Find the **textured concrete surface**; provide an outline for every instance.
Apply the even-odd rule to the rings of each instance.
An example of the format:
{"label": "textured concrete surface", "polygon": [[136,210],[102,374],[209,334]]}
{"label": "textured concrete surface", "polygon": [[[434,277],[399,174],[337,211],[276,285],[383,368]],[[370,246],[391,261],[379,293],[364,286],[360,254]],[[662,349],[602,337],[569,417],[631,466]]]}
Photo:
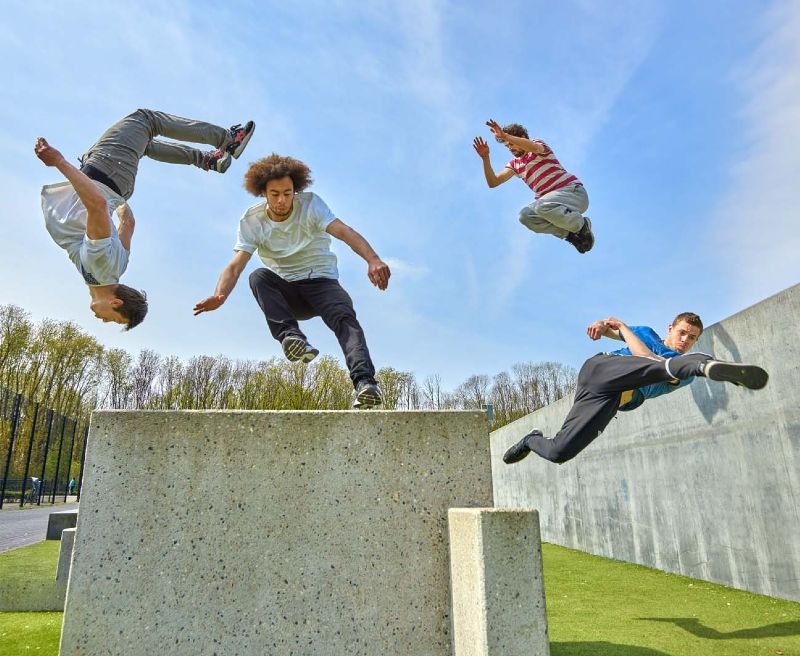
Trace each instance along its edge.
{"label": "textured concrete surface", "polygon": [[549,656],[549,649],[538,513],[534,511],[495,509],[451,509],[449,513],[454,647],[455,656]]}
{"label": "textured concrete surface", "polygon": [[481,412],[152,412],[102,411],[92,415],[78,525],[62,635],[61,655],[98,654],[129,656],[133,644],[137,653],[164,653],[190,656],[218,654],[451,655],[447,514],[449,507],[485,507],[492,504],[486,416]]}
{"label": "textured concrete surface", "polygon": [[48,540],[60,540],[63,529],[76,528],[78,512],[77,510],[63,510],[52,512],[49,517],[46,538]]}
{"label": "textured concrete surface", "polygon": [[764,390],[753,391],[702,379],[669,395],[648,401],[634,412],[619,413],[602,436],[573,460],[558,466],[532,455],[510,467],[500,459],[505,449],[534,427],[551,436],[559,429],[572,401],[564,399],[491,433],[491,446],[495,506],[536,508],[540,511],[542,537],[545,541],[785,599],[800,601],[800,363],[798,324],[800,313],[800,284],[707,328],[694,350],[715,353],[719,358],[756,363],[770,371],[770,382]]}
{"label": "textured concrete surface", "polygon": [[[59,586],[63,588],[65,594],[69,576],[76,532],[76,528],[69,528],[62,531],[60,548],[56,574],[56,581]],[[64,600],[62,596],[62,609]]]}

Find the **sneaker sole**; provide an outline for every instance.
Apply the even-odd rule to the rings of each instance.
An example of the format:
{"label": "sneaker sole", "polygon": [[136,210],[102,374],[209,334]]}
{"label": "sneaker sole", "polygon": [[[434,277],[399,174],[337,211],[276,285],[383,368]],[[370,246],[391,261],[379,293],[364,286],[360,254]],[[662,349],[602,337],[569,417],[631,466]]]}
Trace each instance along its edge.
{"label": "sneaker sole", "polygon": [[288,338],[282,342],[282,346],[285,357],[292,362],[301,361],[307,353],[307,343],[303,340],[299,338]]}
{"label": "sneaker sole", "polygon": [[243,152],[252,136],[255,130],[255,122],[252,123],[252,128],[249,133],[246,134],[244,138],[231,153],[233,158],[238,159]]}
{"label": "sneaker sole", "polygon": [[231,164],[231,160],[230,156],[221,159],[216,163],[215,170],[219,173],[224,173],[230,168]]}
{"label": "sneaker sole", "polygon": [[355,409],[370,409],[382,404],[382,398],[379,396],[371,392],[362,392],[355,400],[352,407]]}
{"label": "sneaker sole", "polygon": [[705,365],[705,376],[710,379],[722,382],[727,382],[750,389],[756,390],[765,387],[768,381],[768,373],[760,367],[752,365],[712,361]]}

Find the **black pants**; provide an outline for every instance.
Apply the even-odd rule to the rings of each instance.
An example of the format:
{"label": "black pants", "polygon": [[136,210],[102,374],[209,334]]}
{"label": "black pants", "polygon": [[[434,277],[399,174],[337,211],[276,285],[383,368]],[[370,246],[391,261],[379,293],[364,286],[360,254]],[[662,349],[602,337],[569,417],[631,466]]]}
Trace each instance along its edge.
{"label": "black pants", "polygon": [[713,358],[701,352],[673,357],[665,362],[642,357],[599,354],[587,360],[579,372],[574,403],[560,430],[552,440],[536,434],[530,434],[527,441],[530,449],[547,460],[558,463],[563,463],[573,458],[590,444],[607,426],[618,410],[622,392],[657,383],[699,375],[701,364]]}
{"label": "black pants", "polygon": [[353,385],[364,379],[373,379],[375,374],[363,331],[357,319],[350,296],[336,280],[325,278],[314,278],[297,281],[287,281],[265,267],[254,271],[249,278],[250,287],[265,316],[272,336],[279,342],[290,335],[306,339],[297,322],[319,316],[335,334],[341,346]]}

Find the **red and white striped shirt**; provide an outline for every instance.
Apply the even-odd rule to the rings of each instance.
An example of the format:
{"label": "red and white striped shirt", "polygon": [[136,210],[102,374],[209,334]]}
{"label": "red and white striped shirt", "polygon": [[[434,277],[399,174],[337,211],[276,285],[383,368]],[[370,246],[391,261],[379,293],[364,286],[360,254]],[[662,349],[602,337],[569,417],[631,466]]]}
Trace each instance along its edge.
{"label": "red and white striped shirt", "polygon": [[564,187],[569,184],[576,183],[581,184],[577,177],[567,172],[561,165],[548,145],[540,140],[532,140],[545,148],[544,152],[540,154],[529,152],[520,157],[512,159],[505,167],[510,169],[519,177],[534,191],[536,198],[548,193]]}

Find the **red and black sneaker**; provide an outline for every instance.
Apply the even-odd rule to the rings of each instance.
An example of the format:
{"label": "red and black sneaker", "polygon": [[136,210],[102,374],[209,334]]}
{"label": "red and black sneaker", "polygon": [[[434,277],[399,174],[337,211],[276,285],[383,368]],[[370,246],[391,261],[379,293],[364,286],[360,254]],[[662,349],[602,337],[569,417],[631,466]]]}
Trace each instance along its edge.
{"label": "red and black sneaker", "polygon": [[214,151],[206,152],[202,167],[207,171],[212,170],[222,174],[231,166],[231,155],[226,150],[218,149]]}
{"label": "red and black sneaker", "polygon": [[239,158],[247,145],[255,129],[255,122],[249,121],[243,126],[238,124],[231,127],[230,130],[232,141],[226,148],[227,152],[231,154],[233,158]]}

